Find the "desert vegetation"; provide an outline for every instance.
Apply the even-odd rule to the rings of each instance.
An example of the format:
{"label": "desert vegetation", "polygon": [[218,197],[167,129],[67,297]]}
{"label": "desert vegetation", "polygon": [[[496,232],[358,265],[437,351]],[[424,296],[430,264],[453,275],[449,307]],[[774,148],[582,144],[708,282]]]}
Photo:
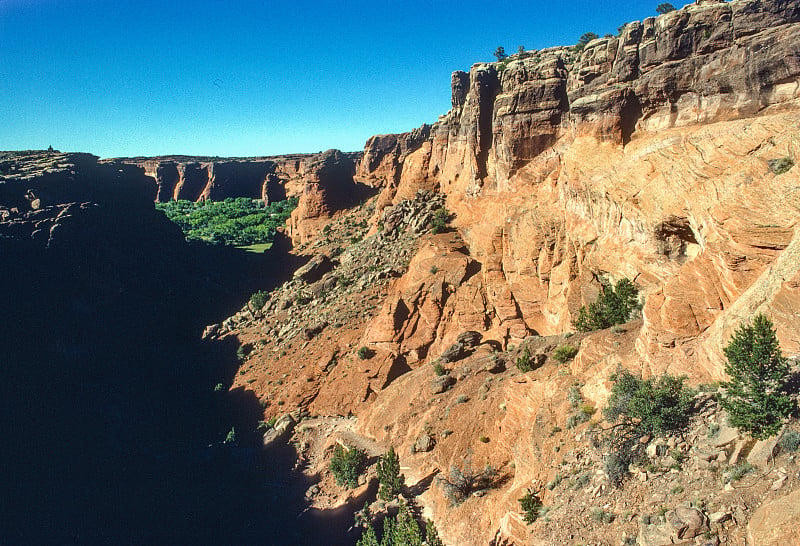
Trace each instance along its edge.
{"label": "desert vegetation", "polygon": [[772,321],[764,315],[760,314],[755,316],[750,324],[740,325],[723,351],[728,361],[725,368],[730,380],[723,384],[725,392],[721,402],[728,413],[731,425],[750,434],[753,438],[763,439],[777,434],[786,418],[794,411],[796,404],[787,391],[790,372],[788,361],[782,354]]}
{"label": "desert vegetation", "polygon": [[582,306],[573,325],[579,332],[586,332],[603,329],[627,322],[639,308],[638,295],[638,288],[628,279],[622,278],[613,287],[609,284],[602,284],[600,294],[597,300],[587,306]]}
{"label": "desert vegetation", "polygon": [[253,199],[243,198],[230,198],[217,202],[206,201],[194,202],[182,200],[156,204],[156,208],[164,213],[168,218],[179,226],[188,240],[204,241],[215,245],[243,246],[268,244],[272,242],[278,226],[283,225],[297,204],[297,199],[293,198],[267,205],[261,200]]}
{"label": "desert vegetation", "polygon": [[680,431],[688,426],[693,407],[693,390],[685,386],[685,378],[666,374],[642,380],[626,370],[611,376],[614,382],[608,402],[603,412],[605,418],[613,424],[607,431],[606,441],[609,449],[605,463],[605,470],[612,484],[620,484],[627,474],[629,465],[642,455],[643,444],[639,441],[641,437]]}
{"label": "desert vegetation", "polygon": [[378,497],[386,501],[393,499],[398,495],[405,484],[404,477],[400,472],[400,466],[399,459],[392,445],[389,449],[380,459],[377,464],[377,474],[379,481],[379,488]]}
{"label": "desert vegetation", "polygon": [[492,487],[498,475],[497,470],[490,465],[486,465],[483,469],[477,469],[473,468],[469,460],[466,460],[461,468],[454,465],[451,466],[446,476],[438,476],[437,478],[445,496],[450,502],[454,506],[462,503],[474,492],[488,489]]}
{"label": "desert vegetation", "polygon": [[344,487],[355,488],[358,484],[358,479],[365,470],[367,462],[367,456],[365,450],[352,446],[343,447],[341,444],[336,444],[330,464],[330,469],[333,474],[338,485]]}

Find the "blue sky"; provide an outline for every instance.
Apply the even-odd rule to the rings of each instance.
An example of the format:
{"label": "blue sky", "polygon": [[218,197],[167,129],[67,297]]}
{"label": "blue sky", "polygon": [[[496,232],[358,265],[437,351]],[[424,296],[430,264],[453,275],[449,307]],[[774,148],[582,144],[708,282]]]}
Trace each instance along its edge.
{"label": "blue sky", "polygon": [[66,151],[87,151],[103,157],[171,154],[245,156],[317,151],[330,148],[359,151],[372,134],[402,132],[433,121],[450,108],[450,72],[493,59],[492,53],[499,44],[512,53],[520,44],[530,49],[575,43],[582,32],[615,33],[619,24],[653,15],[659,1],[575,0],[567,4],[553,1],[434,2],[404,1],[245,1],[0,0],[0,150],[54,147]]}

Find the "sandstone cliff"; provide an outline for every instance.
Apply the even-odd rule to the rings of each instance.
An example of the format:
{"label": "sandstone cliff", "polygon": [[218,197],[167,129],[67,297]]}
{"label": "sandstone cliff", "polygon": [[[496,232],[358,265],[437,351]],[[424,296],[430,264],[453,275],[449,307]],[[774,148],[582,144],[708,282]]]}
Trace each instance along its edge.
{"label": "sandstone cliff", "polygon": [[[122,158],[105,161],[121,162],[142,167],[146,175],[154,180],[157,187],[156,200],[161,202],[177,199],[195,201],[207,199],[216,201],[231,197],[248,197],[272,202],[299,195],[303,192],[306,182],[314,180],[321,165],[325,163],[326,152],[317,154],[295,154],[270,157],[232,158],[177,156]],[[355,167],[353,162],[360,158],[361,153],[345,153],[339,152],[335,160],[342,166],[337,174],[345,179],[353,176]]]}
{"label": "sandstone cliff", "polygon": [[[253,353],[240,382],[250,384],[272,416],[296,405],[318,414],[355,414],[359,433],[399,450],[407,478],[420,488],[426,515],[434,516],[448,544],[570,544],[577,540],[627,540],[632,529],[641,544],[672,543],[680,539],[652,524],[628,520],[608,529],[589,521],[590,503],[603,504],[628,514],[645,512],[659,485],[629,485],[620,492],[609,491],[587,429],[561,435],[570,411],[566,393],[574,387],[590,411],[603,405],[610,389],[609,376],[621,366],[649,375],[665,372],[688,375],[695,384],[724,377],[721,349],[736,326],[758,311],[773,318],[785,354],[800,354],[800,224],[797,136],[800,124],[800,8],[785,0],[700,1],[681,10],[625,25],[618,36],[591,41],[581,52],[568,46],[517,54],[502,62],[478,64],[451,77],[452,109],[436,123],[404,134],[371,137],[355,170],[357,181],[381,190],[374,203],[339,216],[329,234],[310,233],[300,251],[309,255],[343,251],[330,234],[350,234],[368,213],[372,224],[343,255],[382,239],[389,220],[421,190],[444,193],[455,231],[435,236],[423,230],[399,280],[376,279],[357,309],[330,318],[327,307],[339,289],[337,264],[320,280],[288,286],[300,294],[291,313],[283,301],[238,314],[230,332],[264,347]],[[743,493],[717,494],[703,451],[717,449],[718,462],[739,461],[741,440],[708,446],[701,423],[682,448],[699,470],[674,489],[694,488],[697,497],[738,509],[716,515],[713,531],[733,543],[742,543],[751,508],[789,481]],[[601,282],[630,278],[641,288],[642,316],[618,331],[571,337],[576,310],[596,297]],[[468,460],[478,467],[488,462],[502,471],[498,489],[453,509],[432,477]],[[555,519],[530,528],[521,521],[517,499],[529,488],[540,490]],[[542,488],[565,468],[587,487],[563,503]],[[534,351],[544,366],[529,375],[513,371],[521,344]],[[551,357],[553,349],[566,342],[580,348],[575,360],[560,367]],[[322,335],[310,320],[319,309],[326,313]],[[314,369],[296,369],[297,346]],[[265,338],[259,325],[284,323],[289,323]],[[323,506],[334,501],[324,493],[310,493],[311,501]],[[448,380],[435,376],[431,362],[445,363]],[[479,346],[464,346],[464,334],[477,331]],[[752,536],[765,532],[762,517],[753,522]],[[367,360],[356,355],[358,346],[375,351]],[[716,422],[717,414],[709,409],[704,418]],[[702,514],[697,528],[710,529]]]}
{"label": "sandstone cliff", "polygon": [[[598,278],[632,277],[646,290],[645,323],[637,348],[655,370],[682,362],[695,373],[720,377],[719,345],[737,321],[756,309],[773,308],[783,340],[791,352],[799,349],[790,332],[797,322],[785,309],[798,281],[793,262],[798,205],[795,170],[775,175],[768,166],[769,160],[796,157],[797,106],[800,95],[800,10],[791,2],[731,1],[703,1],[661,16],[625,25],[618,36],[591,41],[581,52],[567,46],[513,55],[502,62],[477,65],[452,75],[452,110],[432,127],[406,134],[370,138],[357,171],[359,178],[384,187],[378,206],[412,195],[418,188],[441,188],[474,257],[481,265],[480,300],[470,313],[485,313],[496,337],[521,339],[530,333],[548,334],[568,330],[576,308],[596,293]],[[442,325],[439,339],[448,344],[460,327]]]}

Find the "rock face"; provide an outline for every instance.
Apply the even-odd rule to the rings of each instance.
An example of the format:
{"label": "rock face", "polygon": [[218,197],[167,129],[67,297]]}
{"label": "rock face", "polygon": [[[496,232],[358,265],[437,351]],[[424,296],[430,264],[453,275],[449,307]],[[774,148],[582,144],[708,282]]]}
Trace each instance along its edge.
{"label": "rock face", "polygon": [[[263,199],[268,202],[278,201],[301,194],[306,182],[314,179],[318,165],[324,154],[294,154],[274,157],[254,158],[212,158],[206,157],[172,156],[149,158],[122,158],[108,162],[122,162],[144,168],[145,174],[154,180],[157,186],[156,201],[163,202],[177,199],[195,201],[207,199],[216,201],[231,197],[245,197]],[[361,157],[360,153],[339,153],[342,157],[354,161]]]}
{"label": "rock face", "polygon": [[298,206],[292,213],[288,223],[288,233],[294,242],[301,243],[318,233],[333,213],[357,202],[363,192],[353,179],[355,164],[350,156],[337,150],[328,150],[314,159],[306,167],[303,186],[299,196]]}
{"label": "rock face", "polygon": [[420,188],[437,188],[447,194],[447,205],[482,273],[471,281],[482,295],[487,327],[494,339],[520,339],[533,332],[550,335],[568,329],[578,307],[596,296],[600,279],[634,278],[644,292],[644,326],[636,347],[655,372],[667,363],[694,376],[721,378],[721,347],[737,323],[756,311],[769,309],[789,353],[800,349],[789,333],[800,325],[789,309],[798,302],[798,218],[797,169],[776,175],[770,160],[799,157],[792,135],[797,130],[800,81],[800,11],[791,1],[702,1],[664,15],[626,24],[618,36],[593,40],[580,52],[566,46],[514,55],[502,62],[477,64],[452,76],[452,109],[424,135],[424,131],[369,139],[357,171],[359,178],[383,189],[378,203],[392,203]]}
{"label": "rock face", "polygon": [[748,538],[750,543],[767,546],[774,546],[800,543],[800,530],[797,526],[800,522],[800,491],[796,491],[790,494],[763,505],[753,514],[748,526]]}

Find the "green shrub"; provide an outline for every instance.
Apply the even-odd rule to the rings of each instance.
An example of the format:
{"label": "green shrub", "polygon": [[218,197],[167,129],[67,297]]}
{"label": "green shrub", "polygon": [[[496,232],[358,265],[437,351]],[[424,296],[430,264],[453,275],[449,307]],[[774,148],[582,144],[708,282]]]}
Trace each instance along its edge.
{"label": "green shrub", "polygon": [[684,387],[685,377],[676,377],[665,374],[657,378],[640,379],[626,370],[621,373],[612,375],[613,386],[603,415],[611,421],[624,421],[642,434],[656,434],[684,429],[688,424],[692,406],[693,390]]}
{"label": "green shrub", "polygon": [[518,357],[516,363],[517,368],[524,373],[532,371],[538,367],[536,361],[531,354],[529,346],[524,348],[523,354]]}
{"label": "green shrub", "polygon": [[270,293],[267,291],[263,291],[259,290],[251,295],[249,302],[252,307],[259,310],[264,307],[270,296]]}
{"label": "green shrub", "polygon": [[676,10],[676,8],[670,3],[662,3],[658,5],[656,9],[657,13],[662,14],[662,15]]}
{"label": "green shrub", "polygon": [[383,500],[388,501],[394,498],[398,495],[405,484],[404,477],[400,472],[400,466],[399,459],[392,445],[389,449],[378,461],[377,466],[377,474],[379,482],[379,489],[378,496]]}
{"label": "green shrub", "polygon": [[794,166],[794,162],[791,158],[787,157],[783,157],[776,159],[768,160],[767,163],[769,168],[774,174],[779,175],[787,172]]}
{"label": "green shrub", "polygon": [[451,221],[452,217],[451,213],[445,208],[443,207],[437,210],[436,210],[430,223],[430,226],[432,233],[437,234],[447,231],[449,222]]}
{"label": "green shrub", "polygon": [[365,469],[367,460],[366,451],[353,446],[349,446],[345,449],[341,444],[336,444],[329,467],[335,478],[338,485],[354,488],[358,485],[358,479]]}
{"label": "green shrub", "polygon": [[628,466],[642,455],[645,445],[639,442],[641,436],[684,430],[688,424],[693,405],[693,390],[684,387],[685,378],[671,376],[666,374],[657,378],[639,379],[627,370],[612,376],[614,383],[603,415],[610,421],[619,423],[610,430],[607,440],[610,450],[605,462],[605,471],[613,485],[619,485],[627,474]]}
{"label": "green shrub", "polygon": [[357,354],[358,358],[362,360],[370,359],[374,355],[374,351],[366,346],[363,346],[358,349]]}
{"label": "green shrub", "polygon": [[542,502],[538,496],[538,495],[529,490],[525,494],[517,500],[520,503],[523,514],[523,520],[528,524],[534,523],[538,518],[542,510],[543,506]]}
{"label": "green shrub", "polygon": [[638,290],[630,280],[623,278],[618,281],[614,287],[605,284],[601,285],[601,292],[598,300],[586,306],[582,306],[579,310],[578,317],[572,324],[578,331],[586,332],[608,328],[616,324],[622,324],[628,321],[633,313],[639,309]]}
{"label": "green shrub", "polygon": [[578,352],[577,348],[571,345],[564,345],[559,347],[554,351],[553,356],[558,362],[563,364],[572,359],[576,356]]}
{"label": "green shrub", "polygon": [[446,369],[441,363],[442,362],[436,362],[433,366],[434,372],[436,376],[442,376],[447,374],[447,370]]}
{"label": "green shrub", "polygon": [[793,430],[789,430],[783,434],[778,443],[778,445],[781,451],[789,453],[796,452],[800,447],[800,433]]}
{"label": "green shrub", "polygon": [[502,46],[498,46],[494,53],[495,58],[496,57],[497,61],[501,61],[507,58],[508,56]]}
{"label": "green shrub", "polygon": [[778,433],[785,418],[789,416],[795,408],[795,402],[786,391],[790,371],[788,360],[782,355],[772,321],[761,313],[754,317],[751,325],[742,325],[736,330],[729,343],[723,350],[728,361],[725,370],[731,380],[723,384],[726,390],[721,400],[722,407],[727,411],[730,424],[740,430],[749,433],[754,439],[765,439]]}

